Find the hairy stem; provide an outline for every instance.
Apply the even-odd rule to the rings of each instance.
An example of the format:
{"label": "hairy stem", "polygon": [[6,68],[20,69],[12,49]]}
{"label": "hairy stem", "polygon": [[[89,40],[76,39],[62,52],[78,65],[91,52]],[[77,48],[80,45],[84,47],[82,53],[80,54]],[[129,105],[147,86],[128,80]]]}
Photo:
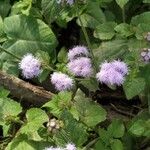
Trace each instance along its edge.
{"label": "hairy stem", "polygon": [[80,16],[79,11],[77,4],[76,2],[76,8],[79,21],[80,22],[82,31],[84,35],[87,45],[89,48],[90,53],[93,64],[94,67],[96,72],[98,72],[97,66],[95,60],[94,55],[92,51],[92,48],[88,34],[85,27],[84,26],[82,20]]}

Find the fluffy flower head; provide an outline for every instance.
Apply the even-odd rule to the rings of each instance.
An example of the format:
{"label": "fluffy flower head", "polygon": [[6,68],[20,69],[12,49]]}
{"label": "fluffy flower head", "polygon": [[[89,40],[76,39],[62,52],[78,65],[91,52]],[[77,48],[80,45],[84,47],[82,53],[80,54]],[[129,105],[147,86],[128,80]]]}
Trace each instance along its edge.
{"label": "fluffy flower head", "polygon": [[77,46],[69,50],[68,54],[68,58],[71,62],[73,60],[78,56],[83,56],[81,55],[88,56],[89,54],[89,52],[87,48],[83,46]]}
{"label": "fluffy flower head", "polygon": [[97,80],[101,82],[102,83],[108,84],[111,85],[118,85],[119,86],[123,84],[124,80],[124,76],[118,72],[116,71],[112,68],[113,69],[110,69],[107,71],[102,70],[98,73],[96,75]]}
{"label": "fluffy flower head", "polygon": [[65,149],[68,150],[76,150],[76,146],[73,144],[69,143],[67,144]]}
{"label": "fluffy flower head", "polygon": [[68,65],[69,70],[74,74],[74,75],[83,77],[87,77],[91,76],[91,75],[93,71],[91,62],[90,58],[83,57],[79,57],[81,58],[78,58],[74,60],[69,62]]}
{"label": "fluffy flower head", "polygon": [[99,82],[111,85],[118,85],[118,86],[122,85],[125,79],[124,75],[125,76],[127,73],[128,75],[128,69],[127,65],[123,62],[119,60],[118,61],[114,60],[114,61],[109,63],[107,62],[106,62],[101,65],[101,69],[100,70],[96,75],[96,77]]}
{"label": "fluffy flower head", "polygon": [[129,74],[128,73],[128,68],[126,64],[127,63],[122,62],[124,61],[116,60],[118,61],[114,60],[111,64],[112,66],[115,70],[123,75]]}
{"label": "fluffy flower head", "polygon": [[23,76],[27,79],[33,78],[38,76],[40,74],[41,70],[40,67],[41,69],[41,65],[40,61],[31,54],[25,54],[27,55],[23,56],[22,60],[20,61],[19,66],[22,71]]}
{"label": "fluffy flower head", "polygon": [[[74,2],[74,0],[65,0],[67,4],[72,5]],[[56,0],[56,1],[59,5],[62,1],[63,0]]]}
{"label": "fluffy flower head", "polygon": [[73,84],[73,79],[71,79],[68,75],[58,72],[54,72],[51,76],[51,81],[52,83],[58,91],[70,90],[72,88]]}

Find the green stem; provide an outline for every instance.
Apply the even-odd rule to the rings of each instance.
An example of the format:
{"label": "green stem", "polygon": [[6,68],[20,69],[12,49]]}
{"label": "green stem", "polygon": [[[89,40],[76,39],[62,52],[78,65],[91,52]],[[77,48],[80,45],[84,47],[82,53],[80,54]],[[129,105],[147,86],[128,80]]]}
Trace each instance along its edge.
{"label": "green stem", "polygon": [[89,150],[90,147],[96,143],[99,139],[99,138],[100,137],[96,138],[87,144],[83,149],[84,150]]}
{"label": "green stem", "polygon": [[93,62],[93,66],[94,66],[96,72],[98,72],[97,65],[96,66],[94,55],[92,51],[92,47],[89,39],[88,34],[85,27],[84,26],[82,20],[80,16],[79,11],[77,4],[76,2],[77,13],[79,21],[81,25],[81,28],[85,38],[88,48],[89,46],[90,55],[91,53],[91,58]]}
{"label": "green stem", "polygon": [[19,60],[21,60],[21,58],[8,51],[0,46],[0,50],[6,53]]}
{"label": "green stem", "polygon": [[126,22],[125,17],[125,7],[123,7],[122,10],[122,20],[124,24]]}

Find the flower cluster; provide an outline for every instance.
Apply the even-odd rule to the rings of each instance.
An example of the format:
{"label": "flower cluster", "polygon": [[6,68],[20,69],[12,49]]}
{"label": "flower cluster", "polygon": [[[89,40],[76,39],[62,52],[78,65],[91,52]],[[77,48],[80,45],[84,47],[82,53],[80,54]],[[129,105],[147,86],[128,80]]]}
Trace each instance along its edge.
{"label": "flower cluster", "polygon": [[69,144],[66,144],[65,148],[59,147],[54,148],[54,147],[47,148],[44,150],[77,150],[76,146],[72,143],[67,143]]}
{"label": "flower cluster", "polygon": [[72,79],[67,75],[60,72],[54,72],[51,76],[51,81],[54,86],[55,84],[55,88],[59,91],[70,90],[72,88],[73,84],[73,79]]}
{"label": "flower cluster", "polygon": [[41,62],[31,54],[25,54],[27,55],[23,56],[22,60],[20,61],[19,66],[22,71],[23,76],[27,79],[30,79],[36,77],[40,74],[41,70]]}
{"label": "flower cluster", "polygon": [[150,42],[150,33],[149,31],[145,37],[146,40]]}
{"label": "flower cluster", "polygon": [[144,48],[142,52],[141,53],[142,60],[147,63],[148,62],[150,62],[150,49]]}
{"label": "flower cluster", "polygon": [[116,60],[111,62],[110,63],[106,62],[101,65],[100,67],[101,67],[100,71],[96,74],[96,77],[98,81],[104,83],[108,85],[118,85],[118,86],[123,84],[124,80],[124,77],[127,73],[128,75],[128,69],[127,65],[123,62],[119,60],[117,62]]}
{"label": "flower cluster", "polygon": [[[72,5],[74,2],[74,0],[65,0],[67,4]],[[63,0],[56,0],[59,5],[62,1]]]}
{"label": "flower cluster", "polygon": [[68,68],[75,76],[84,77],[89,77],[91,76],[93,72],[91,60],[92,59],[88,58],[89,54],[89,52],[87,48],[83,46],[77,46],[69,50],[68,55],[69,62],[68,64]]}

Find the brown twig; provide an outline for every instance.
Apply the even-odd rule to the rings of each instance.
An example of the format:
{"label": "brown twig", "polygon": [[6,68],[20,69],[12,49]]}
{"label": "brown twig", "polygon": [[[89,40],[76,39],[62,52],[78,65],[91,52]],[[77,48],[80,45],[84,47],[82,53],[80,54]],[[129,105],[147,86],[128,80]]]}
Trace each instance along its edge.
{"label": "brown twig", "polygon": [[0,71],[0,85],[4,87],[9,90],[10,90],[12,96],[13,96],[19,99],[24,100],[30,103],[35,105],[40,106],[45,103],[52,98],[53,93],[50,92],[38,87],[33,85],[18,78],[12,75],[10,75],[4,72]]}
{"label": "brown twig", "polygon": [[116,106],[111,103],[110,104],[115,111],[119,113],[127,116],[134,117],[135,115],[131,113],[126,112],[117,108]]}

